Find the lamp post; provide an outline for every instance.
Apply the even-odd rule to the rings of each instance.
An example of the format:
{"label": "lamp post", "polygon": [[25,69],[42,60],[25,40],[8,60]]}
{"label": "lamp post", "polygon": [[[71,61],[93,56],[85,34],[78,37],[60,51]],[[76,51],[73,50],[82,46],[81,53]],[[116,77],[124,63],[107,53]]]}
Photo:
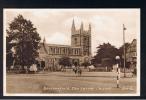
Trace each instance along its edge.
{"label": "lamp post", "polygon": [[120,76],[120,70],[119,66],[120,62],[120,58],[121,57],[117,56],[116,56],[115,60],[116,58],[117,68],[117,88],[119,88],[119,84]]}
{"label": "lamp post", "polygon": [[126,62],[125,64],[126,60],[126,56],[125,47],[125,31],[126,29],[123,23],[123,44],[124,48],[123,46],[124,51],[123,49],[124,53],[124,77],[126,77],[125,68]]}

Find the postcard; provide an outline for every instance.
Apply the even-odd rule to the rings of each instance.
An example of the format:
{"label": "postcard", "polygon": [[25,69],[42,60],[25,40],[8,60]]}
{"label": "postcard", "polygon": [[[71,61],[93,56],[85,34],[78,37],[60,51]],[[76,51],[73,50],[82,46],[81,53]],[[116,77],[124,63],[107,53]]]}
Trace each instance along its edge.
{"label": "postcard", "polygon": [[3,60],[3,77],[4,79],[3,84],[3,88],[4,96],[140,96],[140,9],[136,8],[126,9],[99,9],[50,9],[48,8],[44,9],[40,9],[4,8],[3,11],[3,27],[4,25],[3,34],[4,47]]}

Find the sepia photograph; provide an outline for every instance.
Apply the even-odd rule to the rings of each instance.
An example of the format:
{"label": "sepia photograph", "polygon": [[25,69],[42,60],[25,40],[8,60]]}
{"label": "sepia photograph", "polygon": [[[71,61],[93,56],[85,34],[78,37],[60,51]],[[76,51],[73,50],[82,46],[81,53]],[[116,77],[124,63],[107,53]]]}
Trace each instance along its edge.
{"label": "sepia photograph", "polygon": [[3,61],[4,64],[3,67],[3,92],[4,96],[140,96],[140,9],[136,8],[124,9],[107,9],[59,9],[26,9],[22,8],[12,9],[4,8],[3,11]]}

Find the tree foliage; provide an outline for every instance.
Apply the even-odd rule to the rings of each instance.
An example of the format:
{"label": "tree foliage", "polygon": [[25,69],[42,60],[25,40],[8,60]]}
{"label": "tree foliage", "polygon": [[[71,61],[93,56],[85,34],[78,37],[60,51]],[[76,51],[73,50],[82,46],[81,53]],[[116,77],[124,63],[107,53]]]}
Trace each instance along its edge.
{"label": "tree foliage", "polygon": [[[121,59],[124,53],[124,45],[123,45],[118,49],[118,53],[120,57]],[[131,45],[129,43],[125,43],[125,51],[127,51],[127,48]]]}
{"label": "tree foliage", "polygon": [[[124,65],[124,45],[122,45],[118,50],[118,54],[120,57],[121,67],[125,66]],[[125,51],[127,51],[127,50],[130,45],[130,43],[125,43]],[[128,67],[131,65],[127,62],[125,63],[127,68]]]}
{"label": "tree foliage", "polygon": [[40,48],[39,47],[38,45],[41,39],[38,33],[36,28],[34,28],[34,26],[30,20],[24,19],[25,18],[21,15],[19,15],[9,24],[9,28],[6,30],[9,43],[11,43],[16,44],[9,48],[8,46],[7,49],[9,49],[14,48],[15,52],[15,59],[17,63],[18,64],[22,66],[28,66],[34,63],[36,58],[37,56],[38,58],[38,51],[36,51]]}
{"label": "tree foliage", "polygon": [[103,44],[98,46],[97,48],[98,50],[97,49],[97,54],[95,55],[93,60],[92,61],[93,64],[98,63],[100,63],[101,64],[103,59],[110,59],[110,63],[114,64],[115,62],[115,57],[116,57],[118,53],[118,49],[113,46],[109,43],[103,43]]}
{"label": "tree foliage", "polygon": [[88,62],[83,62],[82,65],[83,66],[86,68],[88,67],[86,66],[90,66],[90,63]]}
{"label": "tree foliage", "polygon": [[[115,58],[117,55],[120,56],[120,66],[122,67],[124,63],[124,57],[123,59],[124,51],[124,45],[123,45],[118,49],[113,46],[109,43],[103,43],[103,44],[98,46],[97,48],[97,50],[98,48],[97,53],[92,60],[92,64],[96,65],[97,64],[102,64],[103,66],[110,65],[110,66],[115,63]],[[125,43],[125,51],[127,51],[127,47],[128,48],[130,44],[129,43]],[[128,67],[129,63],[127,61],[126,63],[126,67]]]}
{"label": "tree foliage", "polygon": [[12,50],[11,50],[13,46],[12,42],[11,44],[10,41],[11,40],[7,35],[6,37],[6,59],[7,63],[6,64],[7,68],[11,68],[10,67],[13,63],[13,61],[14,59]]}

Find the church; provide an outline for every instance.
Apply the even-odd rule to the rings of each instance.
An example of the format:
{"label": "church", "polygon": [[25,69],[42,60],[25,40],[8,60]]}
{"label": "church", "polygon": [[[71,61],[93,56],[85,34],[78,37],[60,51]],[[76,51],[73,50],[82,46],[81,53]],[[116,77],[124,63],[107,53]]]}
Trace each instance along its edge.
{"label": "church", "polygon": [[89,23],[89,27],[87,31],[86,29],[85,31],[84,26],[82,21],[80,28],[78,30],[75,26],[75,24],[74,20],[73,20],[71,28],[71,45],[67,45],[53,44],[46,43],[45,39],[44,37],[43,43],[40,43],[39,56],[38,60],[41,62],[41,66],[43,63],[43,67],[47,67],[50,68],[55,67],[59,65],[58,62],[59,64],[59,59],[65,56],[69,57],[70,59],[71,57],[71,62],[76,62],[80,64],[81,64],[86,61],[90,61],[91,57],[91,26]]}

